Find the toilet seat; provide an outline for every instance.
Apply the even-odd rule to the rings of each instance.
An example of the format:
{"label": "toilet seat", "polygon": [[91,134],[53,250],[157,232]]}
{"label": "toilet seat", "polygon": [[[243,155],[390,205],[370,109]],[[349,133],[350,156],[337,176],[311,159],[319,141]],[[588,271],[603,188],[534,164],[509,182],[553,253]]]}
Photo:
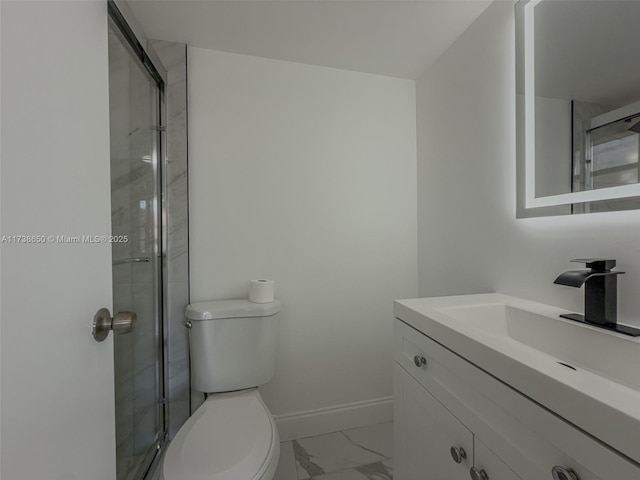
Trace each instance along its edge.
{"label": "toilet seat", "polygon": [[163,480],[271,480],[276,469],[279,455],[279,441],[277,429],[271,415],[256,389],[233,393],[211,395],[184,424],[168,447],[163,463]]}

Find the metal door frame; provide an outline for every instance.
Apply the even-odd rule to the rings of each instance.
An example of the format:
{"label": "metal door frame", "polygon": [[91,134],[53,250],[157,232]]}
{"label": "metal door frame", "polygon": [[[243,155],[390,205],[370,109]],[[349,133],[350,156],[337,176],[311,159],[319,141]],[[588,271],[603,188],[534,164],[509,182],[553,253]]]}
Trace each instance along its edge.
{"label": "metal door frame", "polygon": [[133,55],[155,83],[158,91],[156,109],[155,142],[153,155],[156,167],[157,194],[155,199],[154,212],[155,223],[154,235],[157,284],[156,298],[159,324],[156,325],[158,333],[158,347],[159,357],[155,367],[161,371],[156,374],[160,381],[158,398],[162,406],[162,429],[156,443],[154,454],[149,456],[145,461],[144,472],[140,480],[147,478],[156,468],[167,440],[169,421],[168,397],[167,358],[164,349],[164,341],[168,333],[167,308],[165,290],[167,283],[167,247],[166,182],[164,172],[167,160],[166,155],[166,93],[165,89],[167,74],[159,60],[151,58],[150,53],[142,45],[117,6],[114,0],[107,0],[107,4],[109,20],[123,39]]}

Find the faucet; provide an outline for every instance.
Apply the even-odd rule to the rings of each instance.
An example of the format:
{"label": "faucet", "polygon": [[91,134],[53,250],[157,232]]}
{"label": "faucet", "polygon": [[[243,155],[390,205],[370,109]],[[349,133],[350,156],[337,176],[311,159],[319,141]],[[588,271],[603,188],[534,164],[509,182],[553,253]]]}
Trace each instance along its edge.
{"label": "faucet", "polygon": [[632,336],[640,336],[640,329],[617,324],[617,275],[626,273],[621,271],[611,271],[616,265],[616,259],[575,259],[570,262],[584,263],[589,270],[573,270],[562,273],[555,279],[554,283],[578,288],[585,284],[585,314],[562,314],[560,317],[585,323]]}

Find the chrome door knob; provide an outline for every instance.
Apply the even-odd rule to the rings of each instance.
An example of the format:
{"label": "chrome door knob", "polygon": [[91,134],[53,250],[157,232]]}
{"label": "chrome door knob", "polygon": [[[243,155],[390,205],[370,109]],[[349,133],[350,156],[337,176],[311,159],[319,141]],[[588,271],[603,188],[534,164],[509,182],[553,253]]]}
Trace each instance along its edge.
{"label": "chrome door knob", "polygon": [[574,470],[570,468],[566,468],[559,466],[554,466],[552,469],[552,476],[554,480],[580,480],[580,478]]}
{"label": "chrome door knob", "polygon": [[137,315],[133,312],[124,311],[122,312],[117,312],[112,319],[111,328],[115,334],[123,334],[132,332],[134,328],[134,325],[137,319]]}
{"label": "chrome door knob", "polygon": [[462,459],[466,459],[466,454],[465,450],[461,447],[452,446],[450,449],[450,453],[452,458],[454,462],[459,464],[464,460]]}
{"label": "chrome door knob", "polygon": [[416,366],[417,367],[421,367],[426,365],[427,363],[427,361],[425,357],[424,356],[416,355],[415,355],[413,359]]}
{"label": "chrome door knob", "polygon": [[112,318],[110,312],[107,308],[102,308],[98,310],[93,319],[92,328],[92,335],[97,342],[101,342],[106,339],[110,331],[114,330],[114,334],[125,334],[133,331],[137,317],[136,313],[127,311],[119,312]]}
{"label": "chrome door knob", "polygon": [[473,480],[489,480],[489,476],[487,474],[484,470],[480,470],[475,467],[474,467],[470,469],[470,475]]}

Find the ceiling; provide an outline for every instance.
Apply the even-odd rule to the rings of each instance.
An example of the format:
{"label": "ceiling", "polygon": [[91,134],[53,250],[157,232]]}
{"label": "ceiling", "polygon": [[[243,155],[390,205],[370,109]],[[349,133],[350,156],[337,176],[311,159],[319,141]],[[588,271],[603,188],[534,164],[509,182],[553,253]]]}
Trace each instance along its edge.
{"label": "ceiling", "polygon": [[402,78],[415,79],[441,55],[492,2],[483,0],[424,0],[420,1],[312,0],[279,1],[267,0],[256,1],[244,0],[220,1],[216,0],[129,0],[130,7],[149,38],[189,44],[194,46],[228,52],[344,69]]}

